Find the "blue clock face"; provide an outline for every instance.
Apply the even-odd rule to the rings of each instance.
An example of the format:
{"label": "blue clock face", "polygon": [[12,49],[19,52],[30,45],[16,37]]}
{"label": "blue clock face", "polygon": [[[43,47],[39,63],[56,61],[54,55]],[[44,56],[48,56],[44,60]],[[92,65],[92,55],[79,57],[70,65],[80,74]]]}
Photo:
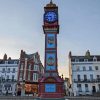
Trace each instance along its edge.
{"label": "blue clock face", "polygon": [[48,22],[55,22],[57,19],[57,14],[54,12],[47,12],[45,15],[45,20]]}

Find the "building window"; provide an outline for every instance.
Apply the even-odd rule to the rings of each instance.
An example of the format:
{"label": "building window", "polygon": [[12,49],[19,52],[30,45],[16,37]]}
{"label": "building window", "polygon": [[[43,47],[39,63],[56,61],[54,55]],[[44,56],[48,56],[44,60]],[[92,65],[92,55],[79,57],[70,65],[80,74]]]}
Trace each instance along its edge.
{"label": "building window", "polygon": [[79,62],[79,59],[75,59],[75,62]]}
{"label": "building window", "polygon": [[3,68],[2,71],[2,73],[5,73],[5,68]]}
{"label": "building window", "polygon": [[10,88],[12,92],[12,87],[10,87]]}
{"label": "building window", "polygon": [[17,64],[17,61],[14,61],[14,64]]}
{"label": "building window", "polygon": [[15,73],[15,69],[14,67],[12,73]]}
{"label": "building window", "polygon": [[90,79],[92,82],[93,78],[93,74],[90,74]]}
{"label": "building window", "polygon": [[2,74],[1,76],[1,81],[4,81],[5,79],[5,78]]}
{"label": "building window", "polygon": [[7,80],[9,80],[9,75],[7,75]]}
{"label": "building window", "polygon": [[92,66],[89,66],[89,71],[92,71]]}
{"label": "building window", "polygon": [[12,75],[12,80],[14,80],[14,75]]}
{"label": "building window", "polygon": [[7,73],[10,73],[10,68],[8,68],[7,71]]}
{"label": "building window", "polygon": [[8,64],[8,61],[5,61],[5,64]]}
{"label": "building window", "polygon": [[38,81],[38,74],[37,73],[33,73],[33,81]]}
{"label": "building window", "polygon": [[19,76],[20,74],[19,79],[22,80],[23,76],[23,72],[21,70],[20,72]]}
{"label": "building window", "polygon": [[100,92],[100,84],[98,84],[98,89]]}
{"label": "building window", "polygon": [[28,71],[28,80],[30,80],[30,71]]}
{"label": "building window", "polygon": [[79,66],[76,66],[76,70],[79,71],[80,70]]}
{"label": "building window", "polygon": [[84,59],[84,62],[88,62],[88,59]]}
{"label": "building window", "polygon": [[93,61],[97,61],[97,58],[95,57],[94,56]]}
{"label": "building window", "polygon": [[82,80],[80,79],[80,75],[77,75],[78,81]]}
{"label": "building window", "polygon": [[23,70],[24,65],[25,64],[21,63],[20,70]]}
{"label": "building window", "polygon": [[4,87],[5,91],[11,91],[12,89],[11,85],[9,84],[5,84]]}
{"label": "building window", "polygon": [[12,87],[8,86],[8,90],[10,91],[10,88]]}
{"label": "building window", "polygon": [[82,92],[82,89],[81,84],[77,84],[78,92]]}
{"label": "building window", "polygon": [[95,66],[95,70],[98,70],[98,66]]}
{"label": "building window", "polygon": [[87,75],[84,75],[84,81],[87,81]]}
{"label": "building window", "polygon": [[38,71],[38,65],[34,65],[34,71]]}
{"label": "building window", "polygon": [[100,80],[100,75],[97,75],[97,80]]}
{"label": "building window", "polygon": [[35,59],[35,63],[38,63],[38,57],[37,53],[34,57]]}
{"label": "building window", "polygon": [[86,71],[86,67],[84,65],[83,70],[84,71]]}
{"label": "building window", "polygon": [[0,84],[2,80],[2,79],[0,76]]}
{"label": "building window", "polygon": [[36,79],[38,82],[38,74],[36,74]]}
{"label": "building window", "polygon": [[28,69],[31,70],[31,66],[33,65],[29,64]]}
{"label": "building window", "polygon": [[85,91],[88,92],[89,92],[88,88],[88,84],[85,84]]}
{"label": "building window", "polygon": [[7,91],[8,90],[6,85],[5,87],[5,91]]}
{"label": "building window", "polygon": [[0,83],[0,92],[2,92],[2,85]]}

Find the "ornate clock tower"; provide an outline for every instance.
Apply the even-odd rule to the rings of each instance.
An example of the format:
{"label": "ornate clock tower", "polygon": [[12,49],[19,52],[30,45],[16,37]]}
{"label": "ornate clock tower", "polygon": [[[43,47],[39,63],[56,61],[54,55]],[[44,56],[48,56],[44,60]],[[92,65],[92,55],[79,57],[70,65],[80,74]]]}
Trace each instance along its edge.
{"label": "ornate clock tower", "polygon": [[45,65],[44,63],[45,69],[44,74],[42,78],[42,79],[39,80],[39,97],[42,98],[62,98],[64,97],[64,93],[63,84],[64,83],[63,79],[59,76],[58,71],[57,56],[57,34],[59,33],[59,29],[58,14],[58,7],[51,1],[53,0],[51,0],[49,4],[46,5],[46,7],[44,7],[44,23],[43,28],[45,36]]}

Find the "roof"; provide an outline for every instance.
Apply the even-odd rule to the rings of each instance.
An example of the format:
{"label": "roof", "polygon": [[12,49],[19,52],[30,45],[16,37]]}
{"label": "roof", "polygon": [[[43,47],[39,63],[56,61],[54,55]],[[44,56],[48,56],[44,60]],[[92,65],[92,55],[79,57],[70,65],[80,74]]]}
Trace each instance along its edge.
{"label": "roof", "polygon": [[76,62],[77,59],[79,62],[84,62],[85,60],[92,61],[100,61],[100,55],[91,55],[89,50],[87,50],[84,56],[74,56],[76,55],[72,56],[71,50],[69,53],[69,59],[70,57],[72,62]]}
{"label": "roof", "polygon": [[13,59],[9,60],[8,58],[8,60],[0,59],[0,64],[5,64],[6,60],[7,62],[7,64],[15,64],[15,61],[17,65],[19,63],[19,59]]}
{"label": "roof", "polygon": [[30,59],[34,57],[36,55],[38,55],[38,52],[31,54],[26,54],[25,52],[25,58],[29,58]]}
{"label": "roof", "polygon": [[71,56],[71,61],[73,61],[73,63],[76,59],[80,61],[81,62],[82,62],[86,59],[89,61],[95,61],[93,60],[100,61],[100,55],[92,55],[90,56]]}

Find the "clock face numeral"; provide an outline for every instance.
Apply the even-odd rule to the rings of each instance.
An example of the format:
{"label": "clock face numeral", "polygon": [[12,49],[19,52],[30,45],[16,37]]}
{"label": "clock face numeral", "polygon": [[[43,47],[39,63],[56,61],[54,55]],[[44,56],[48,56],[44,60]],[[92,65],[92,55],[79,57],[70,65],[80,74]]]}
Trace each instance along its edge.
{"label": "clock face numeral", "polygon": [[46,70],[55,70],[55,59],[56,57],[54,53],[53,54],[51,53],[52,54],[48,53],[46,55]]}
{"label": "clock face numeral", "polygon": [[55,34],[47,34],[47,48],[55,48]]}
{"label": "clock face numeral", "polygon": [[55,12],[51,11],[52,12],[48,12],[44,15],[46,16],[44,17],[47,22],[55,22],[57,19],[57,14]]}

